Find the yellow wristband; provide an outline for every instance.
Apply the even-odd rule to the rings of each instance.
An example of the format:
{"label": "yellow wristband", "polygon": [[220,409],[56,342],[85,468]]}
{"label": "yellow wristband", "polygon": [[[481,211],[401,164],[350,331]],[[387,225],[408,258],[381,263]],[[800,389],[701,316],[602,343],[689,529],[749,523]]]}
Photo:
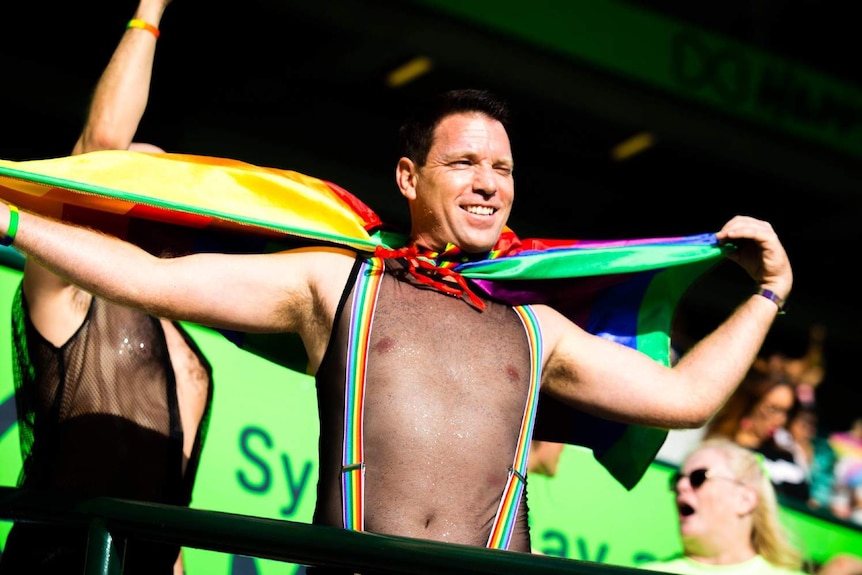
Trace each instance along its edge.
{"label": "yellow wristband", "polygon": [[153,34],[156,39],[161,35],[159,29],[155,26],[143,20],[139,19],[132,19],[127,23],[127,28],[136,28],[145,30]]}

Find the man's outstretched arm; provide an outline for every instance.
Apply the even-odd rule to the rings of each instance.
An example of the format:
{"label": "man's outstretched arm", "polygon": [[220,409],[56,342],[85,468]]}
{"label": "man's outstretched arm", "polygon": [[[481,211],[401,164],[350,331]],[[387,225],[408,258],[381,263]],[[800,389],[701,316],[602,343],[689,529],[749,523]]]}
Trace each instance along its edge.
{"label": "man's outstretched arm", "polygon": [[592,414],[628,423],[664,428],[692,428],[701,426],[719,409],[741,381],[756,357],[779,311],[779,304],[789,296],[793,281],[792,269],[786,252],[770,224],[750,217],[738,216],[728,222],[717,235],[719,240],[739,244],[739,249],[729,257],[743,267],[752,278],[757,289],[767,290],[779,299],[774,301],[755,292],[737,307],[725,321],[699,342],[671,368],[659,364],[638,351],[589,334],[548,308],[538,309],[546,344],[546,361],[542,389]]}
{"label": "man's outstretched arm", "polygon": [[177,257],[157,257],[129,242],[85,228],[23,211],[12,212],[9,205],[0,200],[0,238],[5,238],[29,258],[84,290],[120,304],[140,309],[154,316],[245,332],[296,332],[302,337],[312,365],[321,358],[327,344],[336,307],[356,257],[353,251],[337,248],[309,247],[274,253],[252,254],[201,253]]}

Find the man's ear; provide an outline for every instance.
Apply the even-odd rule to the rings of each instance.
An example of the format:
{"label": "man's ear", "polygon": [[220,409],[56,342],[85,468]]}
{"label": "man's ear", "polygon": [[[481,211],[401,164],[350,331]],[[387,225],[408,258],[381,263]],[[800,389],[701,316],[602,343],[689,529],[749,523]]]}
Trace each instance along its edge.
{"label": "man's ear", "polygon": [[416,196],[416,181],[417,177],[416,167],[413,161],[406,157],[402,157],[398,162],[396,169],[396,182],[402,195],[409,200],[415,200]]}

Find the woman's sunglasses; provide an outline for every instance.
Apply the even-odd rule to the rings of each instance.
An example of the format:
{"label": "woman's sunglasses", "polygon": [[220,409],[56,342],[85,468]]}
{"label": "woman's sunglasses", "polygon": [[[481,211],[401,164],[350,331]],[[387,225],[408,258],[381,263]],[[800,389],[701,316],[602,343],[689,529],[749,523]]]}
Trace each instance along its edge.
{"label": "woman's sunglasses", "polygon": [[688,475],[679,472],[674,473],[670,478],[669,490],[676,492],[679,481],[684,477],[687,477],[691,486],[695,490],[699,488],[705,483],[707,479],[723,479],[734,482],[738,484],[744,484],[735,478],[713,475],[707,468],[700,468],[692,470]]}

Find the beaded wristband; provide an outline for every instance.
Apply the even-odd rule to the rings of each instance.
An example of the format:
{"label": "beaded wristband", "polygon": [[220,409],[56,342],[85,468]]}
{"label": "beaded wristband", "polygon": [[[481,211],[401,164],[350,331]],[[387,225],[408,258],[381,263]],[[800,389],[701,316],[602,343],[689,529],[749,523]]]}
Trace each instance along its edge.
{"label": "beaded wristband", "polygon": [[778,308],[778,314],[782,315],[786,313],[786,301],[772,291],[765,288],[761,288],[755,293],[768,299],[776,304]]}
{"label": "beaded wristband", "polygon": [[5,236],[0,241],[0,245],[5,246],[10,246],[14,241],[18,226],[19,220],[19,209],[15,206],[10,204],[8,205],[9,211],[9,222]]}
{"label": "beaded wristband", "polygon": [[153,34],[156,39],[161,35],[159,29],[155,26],[143,20],[139,19],[132,19],[127,23],[127,28],[136,28],[145,30]]}

